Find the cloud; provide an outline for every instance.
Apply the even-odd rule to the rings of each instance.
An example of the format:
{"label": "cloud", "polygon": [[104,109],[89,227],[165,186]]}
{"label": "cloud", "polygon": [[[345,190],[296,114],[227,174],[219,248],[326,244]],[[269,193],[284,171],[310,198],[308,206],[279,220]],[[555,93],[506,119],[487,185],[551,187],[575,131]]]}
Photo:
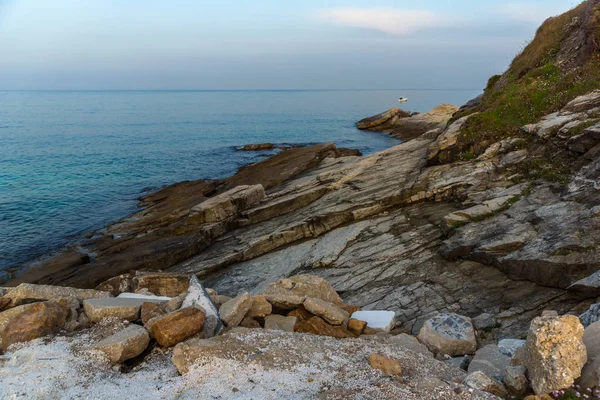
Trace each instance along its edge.
{"label": "cloud", "polygon": [[443,19],[435,13],[427,10],[407,10],[391,8],[338,8],[334,9],[321,10],[318,15],[322,18],[344,26],[370,29],[397,36],[406,36],[418,31],[439,25],[443,22]]}
{"label": "cloud", "polygon": [[515,21],[520,22],[540,24],[548,18],[554,16],[561,14],[568,10],[563,7],[558,7],[557,5],[549,6],[543,3],[507,3],[495,9],[496,13]]}

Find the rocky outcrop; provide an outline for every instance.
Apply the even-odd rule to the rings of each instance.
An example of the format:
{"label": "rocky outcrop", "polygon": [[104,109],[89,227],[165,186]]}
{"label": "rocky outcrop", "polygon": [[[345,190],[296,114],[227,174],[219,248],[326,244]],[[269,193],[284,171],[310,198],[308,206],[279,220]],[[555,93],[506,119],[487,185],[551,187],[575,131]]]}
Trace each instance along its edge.
{"label": "rocky outcrop", "polygon": [[441,133],[452,116],[460,108],[452,105],[444,104],[422,114],[417,113],[411,114],[397,108],[391,109],[381,114],[359,121],[356,125],[358,129],[387,133],[393,137],[405,140],[409,140],[418,137],[427,132],[431,132],[431,134],[434,138]]}

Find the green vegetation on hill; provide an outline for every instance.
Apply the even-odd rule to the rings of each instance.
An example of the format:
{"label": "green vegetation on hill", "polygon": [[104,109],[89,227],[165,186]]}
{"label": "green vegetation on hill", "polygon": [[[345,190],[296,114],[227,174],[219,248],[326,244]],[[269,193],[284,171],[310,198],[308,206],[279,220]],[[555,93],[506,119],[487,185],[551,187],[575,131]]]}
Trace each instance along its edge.
{"label": "green vegetation on hill", "polygon": [[[489,144],[503,138],[527,135],[520,129],[524,125],[537,122],[545,115],[558,111],[574,98],[600,87],[600,54],[595,44],[600,42],[600,30],[597,23],[600,18],[600,7],[597,0],[590,0],[562,15],[549,19],[539,28],[533,41],[515,58],[507,72],[490,78],[480,105],[464,112],[456,118],[476,112],[480,112],[468,120],[463,129],[463,148],[470,149],[476,154],[480,152]],[[585,44],[576,42],[583,37]]]}

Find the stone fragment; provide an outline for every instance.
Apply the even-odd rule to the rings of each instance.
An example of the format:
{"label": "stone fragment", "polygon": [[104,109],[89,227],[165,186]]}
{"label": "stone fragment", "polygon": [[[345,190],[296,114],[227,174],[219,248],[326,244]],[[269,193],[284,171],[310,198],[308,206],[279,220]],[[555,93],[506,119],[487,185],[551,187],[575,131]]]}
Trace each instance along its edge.
{"label": "stone fragment", "polygon": [[366,321],[362,321],[357,319],[350,319],[347,326],[348,330],[358,336],[360,336],[363,332],[367,325]]}
{"label": "stone fragment", "polygon": [[219,316],[219,312],[216,306],[203,286],[195,275],[192,275],[186,296],[183,301],[181,307],[186,308],[194,306],[198,307],[204,310],[206,319],[200,335],[201,338],[206,338],[215,336],[219,334],[223,328],[223,325]]}
{"label": "stone fragment", "polygon": [[109,279],[99,284],[96,288],[96,290],[108,292],[112,294],[113,296],[117,296],[121,293],[126,292],[132,292],[134,289],[132,276],[129,274],[123,274]]}
{"label": "stone fragment", "polygon": [[498,348],[501,353],[507,356],[512,358],[515,354],[517,350],[525,345],[526,341],[518,339],[501,339],[498,343]]}
{"label": "stone fragment", "polygon": [[266,297],[262,295],[252,296],[253,302],[251,308],[247,311],[246,317],[250,318],[259,317],[263,318],[272,313],[272,305],[267,301]]}
{"label": "stone fragment", "polygon": [[320,317],[315,316],[306,321],[301,321],[297,324],[296,329],[297,332],[305,333],[309,333],[319,335],[329,336],[337,338],[352,338],[356,337],[355,335],[343,326],[333,326],[328,324]]}
{"label": "stone fragment", "polygon": [[511,365],[514,366],[526,366],[527,356],[527,351],[526,346],[518,347],[514,354],[511,358]]}
{"label": "stone fragment", "polygon": [[293,316],[284,316],[273,314],[265,317],[265,329],[280,330],[288,332],[293,332],[297,322],[297,318]]}
{"label": "stone fragment", "polygon": [[480,371],[484,373],[488,376],[498,381],[502,382],[504,377],[504,373],[507,367],[510,366],[510,358],[500,352],[498,346],[493,344],[490,344],[476,351],[475,355],[469,365],[468,370],[469,373]]}
{"label": "stone fragment", "polygon": [[214,295],[216,296],[211,296],[211,298],[216,306],[220,308],[220,306],[233,299],[234,298],[224,295]]}
{"label": "stone fragment", "polygon": [[454,314],[439,314],[425,322],[419,333],[418,337],[433,353],[443,355],[456,356],[475,353],[476,348],[476,342],[474,328],[471,322],[470,318]]}
{"label": "stone fragment", "polygon": [[341,306],[343,302],[333,287],[323,279],[319,277],[311,275],[299,275],[289,278],[282,279],[269,285],[263,293],[271,304],[281,309],[289,310],[294,309],[303,304],[307,297],[317,298]]}
{"label": "stone fragment", "polygon": [[158,296],[175,297],[187,292],[189,284],[189,275],[160,272],[147,272],[137,271],[134,280],[137,290],[142,289],[147,289],[152,293]]}
{"label": "stone fragment", "polygon": [[0,313],[0,348],[4,353],[9,346],[15,343],[28,341],[58,332],[65,324],[69,315],[69,309],[53,301],[45,301],[15,307]]}
{"label": "stone fragment", "polygon": [[506,388],[499,382],[489,377],[479,370],[468,375],[463,382],[463,384],[471,388],[493,394],[501,398],[506,398],[508,395]]}
{"label": "stone fragment", "polygon": [[307,320],[314,316],[314,315],[309,312],[302,306],[301,306],[291,311],[286,315],[290,316],[294,316],[298,318],[298,320]]}
{"label": "stone fragment", "polygon": [[252,306],[254,301],[251,295],[247,292],[237,296],[220,307],[219,312],[220,317],[227,327],[232,327],[238,326]]}
{"label": "stone fragment", "polygon": [[[105,318],[116,318],[124,320],[133,321],[139,318],[140,310],[143,303],[151,301],[150,299],[144,298],[124,298],[118,297],[114,298],[103,298],[91,299],[83,301],[84,310],[91,322],[98,322]],[[164,303],[164,301],[156,301],[160,303]]]}
{"label": "stone fragment", "polygon": [[526,395],[529,390],[529,382],[526,376],[526,368],[522,366],[508,366],[505,371],[504,376],[504,383],[510,394],[517,396],[522,396]]}
{"label": "stone fragment", "polygon": [[146,324],[146,328],[161,347],[170,347],[200,332],[205,324],[205,314],[203,310],[197,307],[187,307],[163,316],[156,317],[152,319]]}
{"label": "stone fragment", "polygon": [[527,355],[526,366],[533,390],[537,394],[547,393],[569,387],[581,374],[582,368],[587,360],[586,348],[583,342],[584,329],[576,316],[562,316],[560,317],[539,317],[534,319],[531,324],[528,333],[526,345]]}
{"label": "stone fragment", "polygon": [[67,298],[73,298],[80,302],[88,299],[112,297],[109,292],[100,291],[92,289],[79,289],[67,287],[22,283],[4,296],[12,300],[11,306],[16,306],[37,301],[57,300]]}
{"label": "stone fragment", "polygon": [[342,325],[346,323],[349,318],[349,314],[345,311],[330,302],[324,301],[320,299],[310,297],[305,300],[303,304],[305,309],[313,314],[322,318],[330,324],[335,325]]}
{"label": "stone fragment", "polygon": [[388,375],[402,376],[402,369],[400,363],[397,361],[375,353],[371,353],[368,360],[370,366],[375,369],[379,370]]}
{"label": "stone fragment", "polygon": [[367,322],[367,327],[375,330],[378,332],[390,332],[394,325],[395,313],[391,311],[367,310],[369,311],[357,311],[352,314],[351,318]]}
{"label": "stone fragment", "polygon": [[164,310],[166,313],[170,313],[177,310],[181,308],[183,302],[187,294],[188,293],[184,293],[180,295],[171,299],[171,300],[164,304]]}
{"label": "stone fragment", "polygon": [[91,346],[90,349],[102,352],[112,363],[117,364],[121,363],[127,360],[139,356],[147,347],[150,340],[147,330],[139,325],[131,324],[126,328]]}
{"label": "stone fragment", "polygon": [[249,317],[245,317],[240,323],[238,326],[251,329],[257,329],[261,328],[261,327],[260,323],[253,318]]}
{"label": "stone fragment", "polygon": [[144,302],[141,307],[141,319],[144,326],[150,319],[166,314],[156,303],[148,302]]}

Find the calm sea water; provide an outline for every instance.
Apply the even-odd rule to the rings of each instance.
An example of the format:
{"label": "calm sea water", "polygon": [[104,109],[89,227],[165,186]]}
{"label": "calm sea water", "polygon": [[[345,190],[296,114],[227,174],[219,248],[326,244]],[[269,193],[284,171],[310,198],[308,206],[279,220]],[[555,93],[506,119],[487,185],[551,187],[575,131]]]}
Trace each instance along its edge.
{"label": "calm sea water", "polygon": [[476,95],[476,91],[391,91],[72,91],[0,92],[0,270],[29,261],[63,246],[84,233],[101,227],[135,211],[138,197],[165,185],[184,180],[227,177],[243,165],[263,158],[270,153],[236,152],[235,147],[243,144],[268,142],[298,144],[334,142],[339,146],[357,148],[366,154],[381,150],[399,142],[377,133],[360,132],[353,127],[355,121],[398,105],[396,98],[404,95],[411,100],[402,106],[413,111],[425,111],[441,103],[462,104]]}

